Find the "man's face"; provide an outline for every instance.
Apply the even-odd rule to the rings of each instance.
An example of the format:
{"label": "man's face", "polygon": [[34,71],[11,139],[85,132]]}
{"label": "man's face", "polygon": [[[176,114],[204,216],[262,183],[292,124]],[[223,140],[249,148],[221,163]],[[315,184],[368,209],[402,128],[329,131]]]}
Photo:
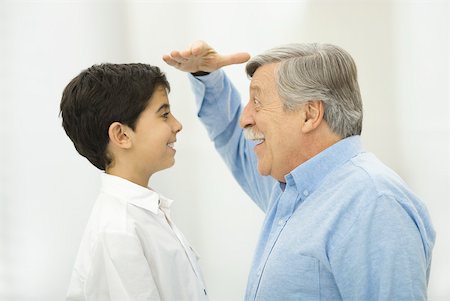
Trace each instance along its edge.
{"label": "man's face", "polygon": [[293,112],[285,111],[276,86],[275,77],[276,63],[260,66],[253,75],[250,86],[250,98],[242,113],[240,120],[240,124],[244,131],[249,130],[254,134],[252,138],[258,142],[254,149],[258,160],[258,170],[261,175],[269,175],[281,182],[285,182],[284,176],[304,161],[301,154],[301,146],[302,138],[301,127],[304,121],[303,112],[301,109]]}

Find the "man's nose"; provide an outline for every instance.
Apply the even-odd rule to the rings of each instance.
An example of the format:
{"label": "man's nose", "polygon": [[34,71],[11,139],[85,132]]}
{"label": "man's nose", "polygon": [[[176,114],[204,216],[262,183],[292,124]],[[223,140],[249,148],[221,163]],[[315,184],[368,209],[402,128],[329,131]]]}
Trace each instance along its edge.
{"label": "man's nose", "polygon": [[254,119],[254,111],[252,106],[250,102],[244,107],[244,108],[242,113],[240,117],[240,124],[241,128],[245,128],[248,126],[252,126],[255,124]]}

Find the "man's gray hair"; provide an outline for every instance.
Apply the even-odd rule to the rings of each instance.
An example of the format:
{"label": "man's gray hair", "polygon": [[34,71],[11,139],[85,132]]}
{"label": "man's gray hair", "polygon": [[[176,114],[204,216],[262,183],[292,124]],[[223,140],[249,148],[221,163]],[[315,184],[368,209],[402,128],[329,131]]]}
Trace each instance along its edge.
{"label": "man's gray hair", "polygon": [[314,44],[288,44],[273,48],[252,58],[246,65],[246,73],[251,78],[256,70],[262,65],[280,62],[276,70],[275,78],[278,88],[278,92],[284,104],[285,110],[294,110],[307,101],[322,100],[325,108],[324,119],[330,127],[333,132],[344,138],[361,134],[363,113],[361,96],[357,80],[357,69],[352,57],[344,50],[334,45],[312,43]]}

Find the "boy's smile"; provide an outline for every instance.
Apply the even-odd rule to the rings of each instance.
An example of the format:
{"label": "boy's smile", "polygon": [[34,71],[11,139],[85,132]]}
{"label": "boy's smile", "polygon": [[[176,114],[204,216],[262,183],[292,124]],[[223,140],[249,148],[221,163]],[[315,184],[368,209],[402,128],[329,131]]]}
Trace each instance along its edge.
{"label": "boy's smile", "polygon": [[174,163],[176,135],[182,129],[182,125],[178,121],[171,113],[166,88],[161,86],[155,88],[154,92],[150,99],[146,107],[139,116],[134,130],[126,126],[125,134],[127,142],[124,142],[124,146],[119,148],[113,153],[114,161],[112,167],[107,170],[108,173],[120,176],[140,185],[146,187],[151,176],[156,172],[171,167]]}
{"label": "boy's smile", "polygon": [[133,159],[137,170],[141,173],[146,174],[150,176],[154,173],[172,166],[174,162],[176,135],[182,129],[182,125],[175,119],[170,110],[170,106],[166,89],[160,85],[155,91],[149,101],[147,108],[142,112],[137,121],[135,130],[131,136],[133,144],[132,151],[133,155]]}

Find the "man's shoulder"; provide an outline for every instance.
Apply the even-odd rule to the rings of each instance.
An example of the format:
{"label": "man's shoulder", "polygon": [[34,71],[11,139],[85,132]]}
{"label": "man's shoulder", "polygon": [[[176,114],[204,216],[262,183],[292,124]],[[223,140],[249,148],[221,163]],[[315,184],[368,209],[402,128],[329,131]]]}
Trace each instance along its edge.
{"label": "man's shoulder", "polygon": [[396,172],[387,166],[373,154],[369,152],[362,152],[357,155],[341,166],[332,172],[328,178],[328,181],[340,187],[345,187],[349,192],[360,193],[363,191],[370,191],[374,196],[385,193],[397,193],[401,190],[409,190],[406,184]]}
{"label": "man's shoulder", "polygon": [[373,153],[363,152],[354,157],[344,164],[330,173],[322,183],[320,189],[325,195],[332,195],[327,201],[331,202],[333,207],[338,212],[340,207],[348,213],[352,211],[355,215],[362,210],[367,210],[377,203],[377,199],[386,198],[391,202],[396,202],[404,204],[410,203],[416,205],[420,204],[420,201],[398,174],[381,162]]}
{"label": "man's shoulder", "polygon": [[405,195],[411,196],[412,194],[410,187],[407,184],[394,170],[386,165],[373,154],[368,152],[365,152],[353,158],[349,162],[354,166],[355,172],[355,182],[359,182],[364,187],[372,189],[376,197],[384,195],[393,197],[394,198],[398,198],[405,197]]}

